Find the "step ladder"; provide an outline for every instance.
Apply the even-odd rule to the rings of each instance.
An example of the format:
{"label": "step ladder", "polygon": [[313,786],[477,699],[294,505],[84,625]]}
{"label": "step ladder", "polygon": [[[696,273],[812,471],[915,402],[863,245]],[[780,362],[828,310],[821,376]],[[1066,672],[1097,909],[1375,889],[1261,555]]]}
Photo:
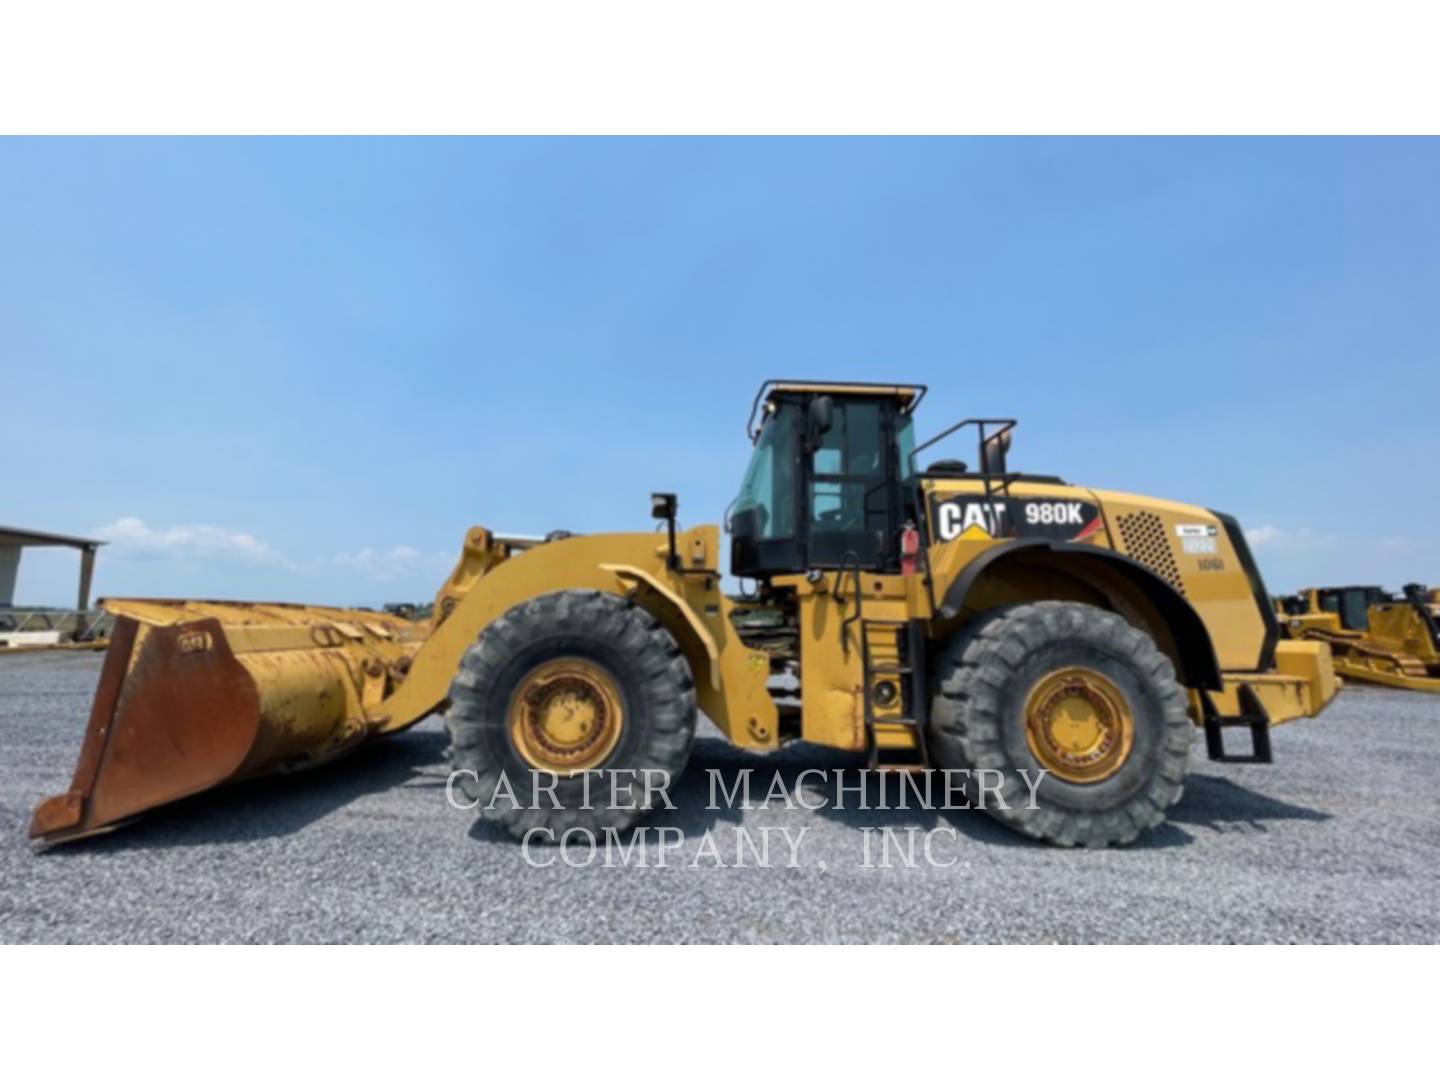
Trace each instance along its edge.
{"label": "step ladder", "polygon": [[[868,767],[873,769],[903,771],[924,771],[930,767],[925,733],[923,659],[923,641],[917,643],[910,624],[901,620],[870,620],[861,618],[860,623],[864,712],[869,758]],[[877,715],[877,704],[873,690],[876,680],[890,676],[898,687],[899,710],[891,712],[882,704],[883,715]]]}
{"label": "step ladder", "polygon": [[[1271,764],[1273,759],[1270,735],[1270,717],[1252,688],[1242,683],[1237,694],[1243,714],[1236,716],[1225,716],[1218,713],[1207,692],[1200,690],[1203,715],[1203,722],[1208,756],[1213,762]],[[1226,750],[1223,733],[1226,728],[1249,728],[1251,748],[1249,753],[1231,753]]]}

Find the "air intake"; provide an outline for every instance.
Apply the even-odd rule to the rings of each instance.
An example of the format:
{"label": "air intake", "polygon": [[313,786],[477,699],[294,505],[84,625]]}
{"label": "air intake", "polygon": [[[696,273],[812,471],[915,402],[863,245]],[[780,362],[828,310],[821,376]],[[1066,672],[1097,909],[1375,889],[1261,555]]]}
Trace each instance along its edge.
{"label": "air intake", "polygon": [[1151,512],[1137,512],[1118,516],[1118,526],[1126,554],[1151,570],[1184,596],[1185,590],[1171,544],[1160,518]]}

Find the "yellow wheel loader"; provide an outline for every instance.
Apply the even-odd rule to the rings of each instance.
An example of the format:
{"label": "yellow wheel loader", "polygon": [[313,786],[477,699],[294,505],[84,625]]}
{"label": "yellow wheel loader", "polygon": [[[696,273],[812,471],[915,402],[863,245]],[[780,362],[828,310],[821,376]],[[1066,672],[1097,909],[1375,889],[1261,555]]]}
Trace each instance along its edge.
{"label": "yellow wheel loader", "polygon": [[1376,586],[1349,586],[1306,589],[1295,595],[1280,598],[1276,607],[1289,638],[1323,642],[1331,648],[1336,673],[1346,678],[1404,689],[1440,693],[1440,592],[1419,584],[1408,584],[1397,597]]}
{"label": "yellow wheel loader", "polygon": [[[36,809],[30,835],[49,842],[103,831],[148,809],[231,780],[322,763],[369,739],[445,714],[457,782],[486,816],[513,831],[626,828],[662,798],[666,781],[685,767],[700,710],[737,746],[767,752],[796,739],[867,755],[876,769],[944,769],[970,792],[984,769],[1001,785],[983,808],[1022,833],[1062,845],[1124,844],[1158,823],[1180,795],[1197,728],[1213,760],[1270,762],[1270,726],[1321,711],[1338,689],[1325,643],[1283,640],[1263,584],[1235,519],[1181,503],[1101,491],[1007,468],[1013,420],[964,420],[917,447],[913,421],[922,386],[768,381],[756,396],[748,428],[754,452],[726,519],[729,573],[751,589],[727,595],[720,527],[679,527],[675,495],[652,496],[655,532],[517,537],[473,527],[425,625],[374,612],[265,604],[106,600],[117,622],[71,788]],[[919,458],[942,440],[975,436],[975,463]],[[1248,749],[1226,749],[1227,728],[1249,738]]]}

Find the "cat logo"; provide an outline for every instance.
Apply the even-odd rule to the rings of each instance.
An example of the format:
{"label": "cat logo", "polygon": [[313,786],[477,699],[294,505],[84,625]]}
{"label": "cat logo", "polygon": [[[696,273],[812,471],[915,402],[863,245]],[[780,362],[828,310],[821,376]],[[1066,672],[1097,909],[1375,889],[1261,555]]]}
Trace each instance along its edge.
{"label": "cat logo", "polygon": [[176,651],[182,655],[211,651],[212,646],[211,635],[206,631],[187,631],[179,634],[176,639]]}
{"label": "cat logo", "polygon": [[964,539],[989,539],[1005,533],[1007,505],[1003,502],[956,501],[941,503],[938,507],[938,531],[941,540]]}

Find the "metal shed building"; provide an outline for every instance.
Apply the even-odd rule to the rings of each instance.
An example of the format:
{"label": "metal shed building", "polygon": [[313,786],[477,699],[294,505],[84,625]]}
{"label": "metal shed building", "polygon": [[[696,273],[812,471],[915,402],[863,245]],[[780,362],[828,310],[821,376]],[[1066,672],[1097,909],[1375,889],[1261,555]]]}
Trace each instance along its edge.
{"label": "metal shed building", "polygon": [[87,538],[9,527],[0,525],[0,608],[13,607],[15,589],[22,551],[28,547],[69,547],[80,551],[80,574],[76,608],[82,612],[88,609],[96,552],[106,542]]}

